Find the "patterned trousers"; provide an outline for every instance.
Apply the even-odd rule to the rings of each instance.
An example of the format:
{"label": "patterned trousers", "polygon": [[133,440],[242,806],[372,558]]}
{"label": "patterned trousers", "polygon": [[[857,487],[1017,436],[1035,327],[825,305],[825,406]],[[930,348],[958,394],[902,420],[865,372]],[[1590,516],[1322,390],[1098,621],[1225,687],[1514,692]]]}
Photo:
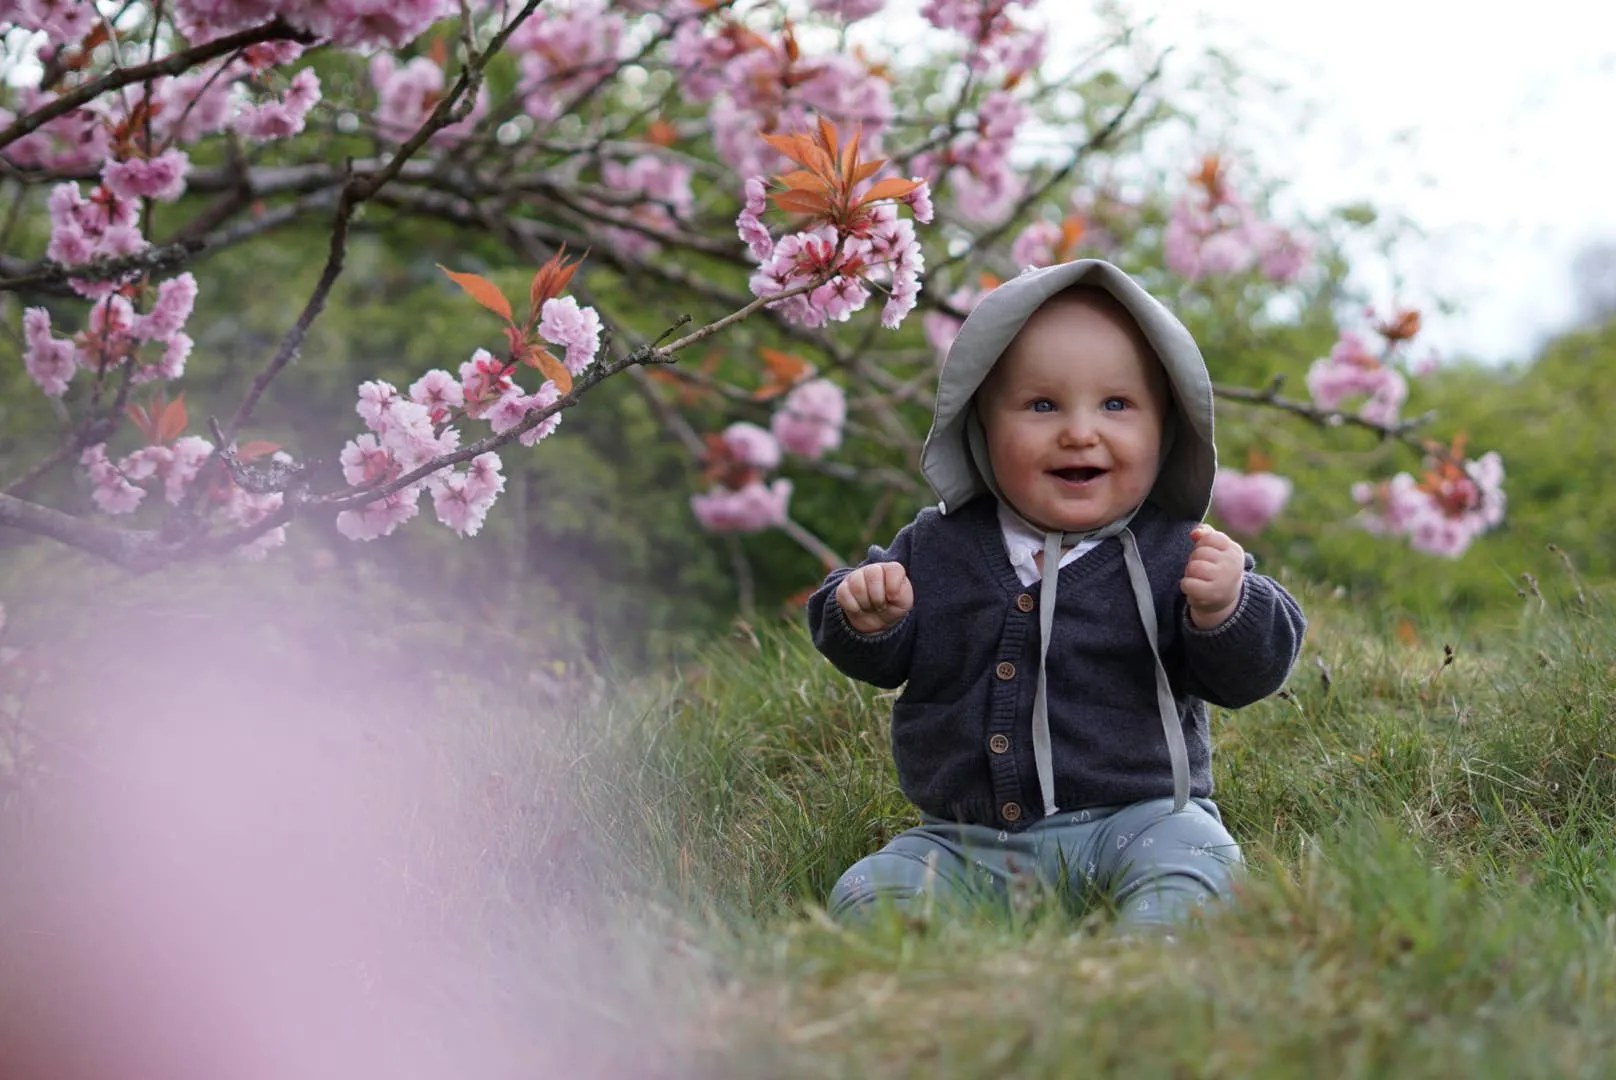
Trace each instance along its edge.
{"label": "patterned trousers", "polygon": [[1013,834],[988,826],[951,823],[930,817],[847,869],[831,892],[828,909],[833,918],[855,922],[883,903],[910,910],[919,902],[943,907],[951,903],[1005,903],[1019,883],[1061,890],[1077,900],[1108,902],[1115,907],[1120,926],[1139,929],[1171,927],[1202,906],[1227,899],[1245,864],[1238,846],[1224,827],[1216,805],[1207,799],[1192,799],[1180,813],[1172,813],[1172,799],[1165,798],[1124,805],[1062,812]]}

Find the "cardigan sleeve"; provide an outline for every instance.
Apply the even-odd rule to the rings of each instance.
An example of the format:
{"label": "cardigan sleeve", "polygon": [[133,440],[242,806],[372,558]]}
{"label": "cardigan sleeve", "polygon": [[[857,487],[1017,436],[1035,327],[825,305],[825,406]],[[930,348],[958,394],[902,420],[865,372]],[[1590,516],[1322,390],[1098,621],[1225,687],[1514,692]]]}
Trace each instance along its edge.
{"label": "cardigan sleeve", "polygon": [[[835,596],[839,583],[855,568],[843,567],[831,572],[808,601],[808,618],[814,644],[831,663],[848,676],[883,688],[896,688],[908,679],[915,637],[915,613],[912,609],[898,622],[875,634],[862,634],[851,626]],[[872,545],[860,567],[880,562],[898,562],[908,569],[916,526],[912,523],[901,530],[888,548]]]}
{"label": "cardigan sleeve", "polygon": [[1183,603],[1179,623],[1189,691],[1215,705],[1237,709],[1268,696],[1283,686],[1299,655],[1308,622],[1298,603],[1277,581],[1254,571],[1255,560],[1248,554],[1240,597],[1235,612],[1217,627],[1201,630],[1189,620],[1187,602]]}

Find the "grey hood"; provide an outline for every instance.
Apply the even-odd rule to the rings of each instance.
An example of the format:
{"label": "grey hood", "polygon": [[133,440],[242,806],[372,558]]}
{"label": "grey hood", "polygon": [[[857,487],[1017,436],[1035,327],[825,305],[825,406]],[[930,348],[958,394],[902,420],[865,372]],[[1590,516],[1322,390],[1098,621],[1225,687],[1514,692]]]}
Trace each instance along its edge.
{"label": "grey hood", "polygon": [[1175,517],[1200,521],[1209,507],[1216,464],[1211,383],[1199,348],[1180,321],[1122,270],[1105,260],[1083,259],[1023,273],[989,292],[969,315],[952,344],[940,375],[932,425],[921,455],[921,471],[937,495],[945,514],[958,509],[982,493],[998,494],[996,482],[978,466],[970,444],[977,439],[972,399],[986,376],[1030,316],[1052,296],[1079,282],[1105,289],[1131,313],[1167,373],[1174,408],[1168,424],[1169,442],[1158,478],[1149,498]]}

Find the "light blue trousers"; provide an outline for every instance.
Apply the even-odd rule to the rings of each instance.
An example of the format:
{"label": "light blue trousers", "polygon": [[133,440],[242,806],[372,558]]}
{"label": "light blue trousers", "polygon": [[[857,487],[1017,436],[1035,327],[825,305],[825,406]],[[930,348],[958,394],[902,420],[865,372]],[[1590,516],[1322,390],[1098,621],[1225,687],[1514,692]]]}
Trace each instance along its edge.
{"label": "light blue trousers", "polygon": [[1167,927],[1182,921],[1195,909],[1227,898],[1245,863],[1213,802],[1194,798],[1175,815],[1170,797],[1131,804],[1058,813],[1014,834],[983,825],[962,825],[928,817],[846,871],[832,890],[827,910],[837,919],[856,922],[884,902],[908,910],[918,902],[946,905],[953,901],[1003,903],[1019,881],[1060,890],[1077,899],[1107,901],[1116,908],[1119,925],[1132,928]]}

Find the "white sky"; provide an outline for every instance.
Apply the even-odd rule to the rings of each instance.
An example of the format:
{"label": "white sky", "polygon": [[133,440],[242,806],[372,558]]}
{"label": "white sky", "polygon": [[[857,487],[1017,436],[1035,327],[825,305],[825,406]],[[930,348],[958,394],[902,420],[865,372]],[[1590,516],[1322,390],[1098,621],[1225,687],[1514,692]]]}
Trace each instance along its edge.
{"label": "white sky", "polygon": [[[1525,359],[1542,338],[1570,320],[1569,263],[1579,244],[1595,237],[1616,238],[1616,155],[1609,113],[1616,104],[1616,8],[1590,0],[1546,0],[1494,8],[1468,0],[1357,0],[1350,4],[1316,4],[1300,0],[1129,0],[1128,12],[1155,18],[1150,40],[1183,53],[1168,75],[1182,77],[1199,45],[1218,46],[1246,70],[1290,84],[1281,96],[1253,95],[1253,107],[1226,125],[1233,141],[1260,152],[1268,172],[1290,183],[1289,197],[1307,213],[1361,200],[1413,219],[1424,235],[1404,234],[1386,259],[1367,251],[1357,263],[1378,307],[1410,302],[1425,309],[1425,342],[1446,355],[1466,354],[1491,361]],[[1088,0],[1043,0],[1034,12],[1055,24],[1052,57],[1069,56],[1093,34]],[[1439,295],[1462,306],[1444,316],[1431,303]],[[918,11],[918,0],[893,0],[894,11]]]}

